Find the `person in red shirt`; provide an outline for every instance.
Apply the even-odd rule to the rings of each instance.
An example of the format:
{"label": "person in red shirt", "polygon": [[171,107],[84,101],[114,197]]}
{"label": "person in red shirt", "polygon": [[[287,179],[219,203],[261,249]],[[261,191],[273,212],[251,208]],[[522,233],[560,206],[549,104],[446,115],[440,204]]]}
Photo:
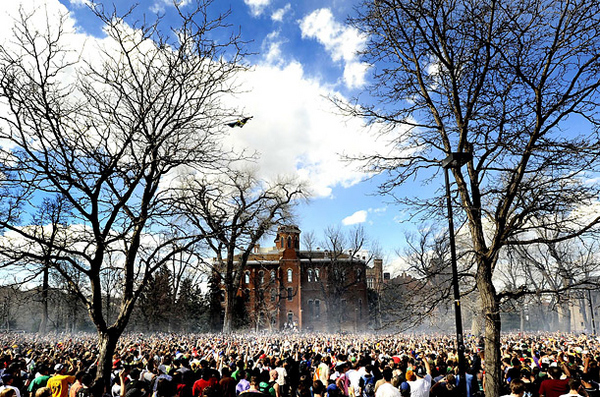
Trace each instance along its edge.
{"label": "person in red shirt", "polygon": [[211,371],[205,370],[202,373],[202,377],[194,383],[192,390],[193,397],[198,397],[202,395],[204,389],[209,386],[214,387],[218,384],[218,380],[215,376],[211,376]]}
{"label": "person in red shirt", "polygon": [[[543,381],[540,386],[539,393],[539,397],[558,397],[569,392],[569,388],[568,381],[569,383],[570,372],[565,362],[561,360],[559,364],[561,367],[556,366],[549,368],[548,372],[551,378]],[[561,379],[563,372],[568,377],[565,379]]]}

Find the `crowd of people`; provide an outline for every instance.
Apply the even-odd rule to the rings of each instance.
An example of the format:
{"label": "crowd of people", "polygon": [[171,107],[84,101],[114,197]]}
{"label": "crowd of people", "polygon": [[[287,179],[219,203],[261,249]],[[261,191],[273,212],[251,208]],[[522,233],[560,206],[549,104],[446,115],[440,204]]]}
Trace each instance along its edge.
{"label": "crowd of people", "polygon": [[[98,353],[95,335],[45,335],[7,333],[0,335],[1,358],[0,363],[0,397],[191,397],[212,396],[235,397],[334,397],[343,396],[366,397],[453,397],[465,394],[469,397],[485,396],[483,339],[468,336],[465,341],[466,372],[462,383],[454,340],[451,336],[399,335],[348,335],[309,333],[251,334],[218,335],[132,334],[122,336],[113,359],[112,376],[109,385],[96,375]],[[568,396],[600,397],[600,343],[594,336],[558,334],[532,334],[528,335],[505,335],[501,345],[504,393],[513,397],[553,397]]]}

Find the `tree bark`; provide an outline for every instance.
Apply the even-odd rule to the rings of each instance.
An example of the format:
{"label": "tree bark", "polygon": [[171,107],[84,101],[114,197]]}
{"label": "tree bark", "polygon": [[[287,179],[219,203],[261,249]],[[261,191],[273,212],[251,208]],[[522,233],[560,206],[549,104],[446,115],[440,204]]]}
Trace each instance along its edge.
{"label": "tree bark", "polygon": [[105,389],[110,391],[110,384],[111,382],[110,375],[113,363],[113,358],[119,338],[122,332],[112,329],[105,331],[98,330],[98,337],[99,353],[96,379],[103,379]]}
{"label": "tree bark", "polygon": [[490,266],[484,263],[479,265],[477,277],[477,285],[482,303],[485,319],[485,328],[484,332],[485,342],[485,394],[491,396],[499,396],[501,389],[500,349],[501,343],[500,342],[501,324],[499,306],[496,296],[496,291],[491,279],[491,272],[485,270]]}
{"label": "tree bark", "polygon": [[48,300],[49,278],[49,268],[46,264],[43,271],[42,292],[41,290],[42,296],[42,306],[43,304],[42,318],[40,323],[39,332],[40,334],[44,334],[47,332],[48,312]]}
{"label": "tree bark", "polygon": [[225,312],[223,326],[223,333],[228,334],[233,333],[233,323],[235,300],[236,299],[235,295],[237,290],[229,285],[226,285],[226,289],[225,291],[226,295],[225,300]]}

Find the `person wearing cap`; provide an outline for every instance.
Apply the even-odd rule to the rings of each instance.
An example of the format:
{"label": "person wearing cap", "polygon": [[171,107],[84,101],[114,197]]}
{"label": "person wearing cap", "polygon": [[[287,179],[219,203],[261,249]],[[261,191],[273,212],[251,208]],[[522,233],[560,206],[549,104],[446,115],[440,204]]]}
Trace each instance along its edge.
{"label": "person wearing cap", "polygon": [[[558,397],[568,392],[569,388],[568,384],[570,376],[570,372],[565,362],[561,360],[560,363],[561,368],[557,365],[551,365],[548,371],[551,379],[547,379],[542,382],[540,386],[539,393],[539,397]],[[566,378],[561,380],[564,371]]]}
{"label": "person wearing cap", "polygon": [[406,381],[402,381],[398,387],[400,391],[401,396],[404,397],[410,397],[411,389],[410,390],[410,386]]}
{"label": "person wearing cap", "polygon": [[18,388],[12,385],[14,381],[12,374],[6,372],[2,375],[1,379],[2,377],[3,386],[0,387],[0,392],[1,392],[6,389],[13,389],[15,392],[15,396],[17,397],[21,397],[20,392]]}
{"label": "person wearing cap", "polygon": [[51,377],[47,380],[47,385],[52,391],[52,397],[68,397],[69,386],[74,383],[76,379],[75,376],[67,374],[67,368],[63,364],[59,363],[54,366],[55,375]]}
{"label": "person wearing cap", "polygon": [[393,376],[393,372],[391,368],[385,368],[383,371],[383,375],[384,383],[380,385],[375,393],[375,397],[401,397],[400,391],[391,384],[391,381]]}
{"label": "person wearing cap", "polygon": [[430,364],[426,358],[423,362],[425,367],[418,365],[414,371],[414,375],[416,375],[416,380],[409,380],[407,373],[407,381],[410,386],[411,392],[411,397],[429,397],[432,381],[431,371]]}

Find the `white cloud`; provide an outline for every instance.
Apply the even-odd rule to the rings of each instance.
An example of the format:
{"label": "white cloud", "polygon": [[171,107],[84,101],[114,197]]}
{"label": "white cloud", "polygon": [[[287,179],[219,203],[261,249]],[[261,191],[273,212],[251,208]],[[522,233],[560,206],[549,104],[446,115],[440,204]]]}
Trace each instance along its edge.
{"label": "white cloud", "polygon": [[262,172],[271,177],[280,174],[294,174],[309,182],[315,195],[323,197],[330,196],[334,186],[348,187],[357,183],[366,176],[354,166],[342,160],[339,154],[344,153],[355,154],[385,150],[385,142],[376,140],[365,132],[365,127],[361,120],[353,119],[349,120],[336,114],[334,107],[326,96],[334,93],[331,88],[305,76],[302,66],[296,61],[283,66],[276,66],[268,64],[258,65],[255,70],[242,77],[245,82],[243,94],[238,95],[237,105],[244,108],[244,113],[255,117],[241,129],[232,130],[233,135],[232,140],[237,147],[247,147],[258,150],[262,156],[259,162]]}
{"label": "white cloud", "polygon": [[283,54],[281,50],[281,46],[285,41],[280,38],[278,31],[274,31],[267,35],[262,44],[263,59],[266,64],[271,65],[279,65],[283,64],[284,60]]}
{"label": "white cloud", "polygon": [[[192,0],[157,0],[150,8],[151,11],[155,13],[161,13],[165,11],[166,7],[174,7],[176,2],[180,7],[184,7],[190,4]],[[70,0],[73,1],[89,1],[87,0]]]}
{"label": "white cloud", "polygon": [[363,87],[365,84],[365,76],[367,71],[370,66],[368,63],[360,62],[351,62],[346,64],[343,75],[344,81],[347,87],[352,89],[357,88]]}
{"label": "white cloud", "polygon": [[342,224],[346,226],[351,225],[362,223],[366,222],[367,218],[367,211],[363,210],[358,210],[360,211],[357,211],[353,214],[347,217],[342,220]]}
{"label": "white cloud", "polygon": [[[267,42],[269,50],[266,62],[256,66],[254,70],[239,76],[242,92],[235,98],[229,98],[228,104],[242,109],[244,113],[255,117],[242,128],[231,129],[228,143],[237,148],[250,148],[258,151],[262,156],[258,161],[262,175],[269,177],[280,175],[295,175],[309,183],[313,193],[317,196],[324,197],[330,196],[335,186],[349,187],[360,181],[366,176],[353,165],[341,160],[340,153],[355,154],[376,152],[387,153],[386,142],[374,139],[372,135],[367,134],[362,120],[345,118],[338,115],[328,96],[339,95],[332,88],[315,79],[308,78],[304,73],[302,65],[296,62],[287,63],[282,56],[280,45],[284,42],[277,33],[271,33]],[[68,45],[81,46],[87,41],[87,49],[99,44],[110,45],[110,43],[79,33],[73,33]],[[66,12],[66,8],[56,1],[47,1],[51,9],[48,14],[53,15],[58,12]],[[91,58],[100,51],[88,49],[85,54]],[[10,26],[11,20],[1,20],[8,17],[0,12],[0,21]],[[44,26],[46,14],[42,12],[40,16],[39,26]],[[70,18],[67,22],[75,32],[75,21]],[[0,35],[0,41],[11,38],[9,34]],[[14,6],[14,11],[18,10],[18,6]],[[74,52],[73,56],[78,56],[78,52]]]}
{"label": "white cloud", "polygon": [[369,65],[359,61],[357,53],[364,48],[366,41],[366,37],[357,30],[351,27],[345,25],[335,20],[331,11],[326,8],[322,8],[311,13],[299,21],[303,38],[313,38],[322,44],[329,53],[333,61],[344,63],[344,82],[348,88],[359,88],[365,85],[365,75]]}
{"label": "white cloud", "polygon": [[250,8],[252,15],[256,17],[261,15],[266,7],[271,3],[271,0],[244,0],[244,3]]}
{"label": "white cloud", "polygon": [[278,9],[272,13],[271,18],[273,21],[282,22],[284,17],[291,9],[291,5],[288,3],[285,7]]}
{"label": "white cloud", "polygon": [[71,5],[78,7],[90,6],[91,5],[91,1],[89,0],[69,0]]}

